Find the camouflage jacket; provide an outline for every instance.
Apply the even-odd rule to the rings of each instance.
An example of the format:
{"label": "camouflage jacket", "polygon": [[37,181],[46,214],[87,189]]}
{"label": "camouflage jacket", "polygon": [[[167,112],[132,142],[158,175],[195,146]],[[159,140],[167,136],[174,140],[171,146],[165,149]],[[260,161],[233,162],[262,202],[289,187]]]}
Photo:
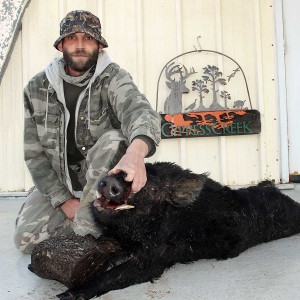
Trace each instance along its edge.
{"label": "camouflage jacket", "polygon": [[[24,137],[24,144],[25,160],[35,184],[45,197],[49,199],[55,208],[68,199],[72,198],[74,193],[67,182],[68,173],[66,153],[66,139],[65,135],[68,119],[68,112],[64,103],[59,100],[56,91],[50,83],[44,71],[30,80],[24,91],[25,118]],[[83,98],[77,103],[76,114],[76,143],[80,152],[85,156],[88,151],[105,131],[117,128],[121,130],[130,143],[134,137],[141,135],[148,136],[158,145],[160,138],[160,117],[151,107],[144,95],[139,92],[130,75],[114,63],[110,63],[93,81],[89,90],[85,90]]]}

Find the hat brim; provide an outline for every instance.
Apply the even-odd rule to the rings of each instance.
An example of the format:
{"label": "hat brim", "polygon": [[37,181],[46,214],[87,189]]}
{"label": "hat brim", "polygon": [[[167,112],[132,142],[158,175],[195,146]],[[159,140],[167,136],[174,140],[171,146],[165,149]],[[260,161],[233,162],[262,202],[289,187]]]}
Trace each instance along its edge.
{"label": "hat brim", "polygon": [[96,38],[88,32],[83,30],[81,31],[77,31],[69,32],[60,36],[54,43],[53,46],[58,50],[59,50],[58,47],[57,47],[60,42],[66,37],[77,32],[82,32],[86,33],[90,35],[97,41],[102,45],[103,45],[104,48],[108,47],[108,44],[105,39],[101,36],[99,37],[101,38]]}

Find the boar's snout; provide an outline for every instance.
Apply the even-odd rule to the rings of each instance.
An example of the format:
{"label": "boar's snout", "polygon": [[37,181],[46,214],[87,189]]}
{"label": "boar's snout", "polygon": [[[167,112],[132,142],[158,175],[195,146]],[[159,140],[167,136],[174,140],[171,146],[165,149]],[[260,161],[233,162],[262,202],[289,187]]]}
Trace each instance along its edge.
{"label": "boar's snout", "polygon": [[126,174],[122,175],[122,177],[119,173],[118,175],[108,176],[101,179],[98,184],[98,190],[101,194],[101,195],[110,200],[116,201],[120,199],[124,194],[129,184],[123,180],[125,176],[126,178]]}

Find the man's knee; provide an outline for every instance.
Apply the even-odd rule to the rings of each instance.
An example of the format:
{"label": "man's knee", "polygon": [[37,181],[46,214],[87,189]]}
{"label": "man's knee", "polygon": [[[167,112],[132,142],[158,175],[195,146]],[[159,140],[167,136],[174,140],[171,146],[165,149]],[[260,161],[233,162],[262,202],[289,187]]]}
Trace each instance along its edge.
{"label": "man's knee", "polygon": [[[50,222],[36,224],[35,228],[31,228],[31,224],[24,225],[20,225],[16,227],[14,237],[14,241],[16,248],[20,251],[24,253],[31,253],[34,247],[41,242],[51,237],[54,237],[62,235],[68,235],[73,232],[73,222],[66,218],[62,221],[57,219],[58,218],[50,219]],[[54,226],[50,223],[55,223],[58,225]]]}
{"label": "man's knee", "polygon": [[23,228],[21,227],[17,227],[15,231],[14,237],[14,241],[16,248],[20,251],[24,253],[31,253],[35,245],[39,243],[48,238],[49,238],[49,235],[47,231],[45,232],[40,232],[35,234],[27,231]]}
{"label": "man's knee", "polygon": [[96,157],[100,150],[103,156],[106,152],[108,156],[112,152],[116,152],[118,148],[121,141],[124,141],[128,146],[128,141],[126,137],[123,134],[121,130],[113,129],[114,130],[109,130],[102,135],[98,140],[93,147],[88,150],[87,157],[87,161],[91,161],[93,157]]}
{"label": "man's knee", "polygon": [[106,174],[112,164],[112,160],[113,160],[119,148],[120,143],[122,142],[126,145],[128,145],[128,141],[125,137],[120,130],[110,130],[102,135],[100,139],[96,143],[93,147],[88,150],[87,155],[87,167],[88,165],[87,178],[88,184],[91,184],[90,180],[92,179],[92,184],[94,184],[94,180],[99,179],[100,173]]}
{"label": "man's knee", "polygon": [[54,208],[48,200],[37,190],[28,196],[26,201],[23,205],[17,217],[14,238],[16,248],[25,253],[31,253],[31,252],[35,245],[52,236],[56,236],[72,232],[72,221],[69,220],[59,208]]}

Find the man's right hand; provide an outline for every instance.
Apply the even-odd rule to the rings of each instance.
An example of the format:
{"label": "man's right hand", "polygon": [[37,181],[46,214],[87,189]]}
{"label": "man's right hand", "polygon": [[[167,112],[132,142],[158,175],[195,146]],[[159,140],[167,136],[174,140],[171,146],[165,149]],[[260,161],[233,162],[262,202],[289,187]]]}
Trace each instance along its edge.
{"label": "man's right hand", "polygon": [[60,207],[68,219],[73,220],[78,209],[80,204],[80,200],[77,198],[71,198],[63,203]]}

